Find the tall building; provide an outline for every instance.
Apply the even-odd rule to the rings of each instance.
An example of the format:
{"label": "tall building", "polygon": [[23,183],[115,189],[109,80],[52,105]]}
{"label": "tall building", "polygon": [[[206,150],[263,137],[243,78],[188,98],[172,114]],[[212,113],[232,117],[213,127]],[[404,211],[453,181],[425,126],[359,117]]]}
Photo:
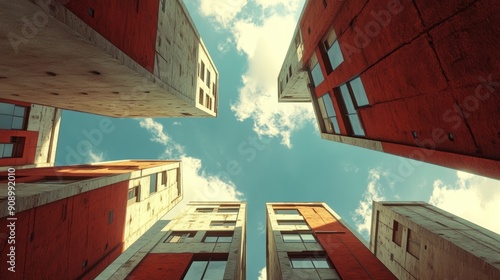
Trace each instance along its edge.
{"label": "tall building", "polygon": [[185,212],[179,215],[169,223],[146,244],[133,255],[118,263],[114,263],[100,275],[98,279],[170,279],[197,280],[201,279],[234,280],[246,279],[246,203],[234,202],[192,202],[187,205]]}
{"label": "tall building", "polygon": [[312,279],[397,279],[370,251],[366,245],[358,238],[353,230],[325,203],[266,203],[267,213],[267,279],[279,280]]}
{"label": "tall building", "polygon": [[424,202],[374,202],[373,206],[370,245],[371,251],[400,279],[500,279],[500,235],[497,234]]}
{"label": "tall building", "polygon": [[17,169],[25,168],[44,167],[54,166],[61,116],[61,110],[51,107],[37,105],[19,101],[0,99],[0,171],[13,167]]}
{"label": "tall building", "polygon": [[218,109],[218,72],[182,0],[142,1],[131,1],[111,0],[105,2],[89,0],[79,1],[56,0],[52,1],[32,0],[2,1],[0,5],[0,31],[8,39],[0,41],[0,98],[10,99],[60,108],[114,117],[216,117]]}
{"label": "tall building", "polygon": [[181,184],[181,163],[177,161],[147,161],[128,160],[87,165],[11,170],[0,173],[0,184],[10,186],[0,189],[0,244],[4,244],[0,249],[3,263],[0,267],[0,274],[10,279],[93,279],[149,228],[182,199]]}
{"label": "tall building", "polygon": [[475,173],[500,179],[500,149],[498,149],[500,124],[499,66],[498,62],[500,38],[498,34],[500,18],[500,7],[495,0],[435,2],[430,0],[338,1],[307,1],[301,16],[284,62],[278,77],[278,101],[312,102],[322,138],[348,144]]}

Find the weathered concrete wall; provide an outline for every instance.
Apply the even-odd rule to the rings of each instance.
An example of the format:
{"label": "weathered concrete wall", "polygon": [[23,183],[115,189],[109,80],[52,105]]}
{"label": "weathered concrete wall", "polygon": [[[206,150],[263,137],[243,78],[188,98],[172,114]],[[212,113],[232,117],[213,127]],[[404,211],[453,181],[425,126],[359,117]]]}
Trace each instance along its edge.
{"label": "weathered concrete wall", "polygon": [[[500,267],[499,263],[500,249],[500,236],[494,233],[451,214],[423,202],[375,202],[373,209],[370,248],[383,263],[400,279],[496,279],[500,277]],[[399,223],[398,229],[402,226],[402,236],[400,246],[393,241],[394,221]],[[416,250],[409,252],[409,245],[415,246]],[[413,241],[410,245],[410,235]]]}
{"label": "weathered concrete wall", "polygon": [[[0,45],[2,59],[0,97],[72,110],[117,117],[159,117],[216,116],[215,110],[199,109],[197,105],[197,91],[193,86],[192,76],[196,75],[197,53],[192,57],[185,55],[193,50],[192,46],[206,50],[182,3],[174,0],[167,3],[166,11],[178,11],[168,27],[158,25],[158,18],[164,18],[165,12],[159,8],[160,1],[132,2],[122,3],[118,1],[102,4],[91,1],[70,1],[64,6],[56,0],[46,1],[33,0],[37,6],[26,0],[13,2],[2,1],[0,32],[16,40],[1,40]],[[161,34],[165,29],[172,30],[177,48],[166,49],[159,46]],[[170,64],[161,63],[157,58],[166,52],[171,59]],[[26,20],[34,27],[27,33]],[[186,66],[184,70],[178,70],[181,65]]]}

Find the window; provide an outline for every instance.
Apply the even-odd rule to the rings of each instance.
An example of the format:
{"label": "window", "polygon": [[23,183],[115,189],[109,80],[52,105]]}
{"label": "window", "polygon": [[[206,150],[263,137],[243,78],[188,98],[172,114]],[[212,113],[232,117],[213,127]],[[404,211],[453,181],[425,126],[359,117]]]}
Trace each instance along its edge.
{"label": "window", "polygon": [[13,154],[14,156],[13,150],[14,152],[14,144],[10,143],[0,143],[0,158],[10,158],[14,157]]}
{"label": "window", "polygon": [[208,92],[205,97],[205,107],[210,108],[210,99],[211,99],[209,95],[208,96]]}
{"label": "window", "polygon": [[192,262],[186,274],[182,280],[208,280],[223,279],[227,261],[225,260],[214,260],[210,259],[208,260],[196,260]]}
{"label": "window", "polygon": [[306,257],[298,256],[291,256],[290,259],[290,263],[291,261],[292,268],[298,269],[317,268],[315,269],[328,268],[326,269],[331,268],[331,266],[327,258],[326,257],[322,257],[304,256]]}
{"label": "window", "polygon": [[275,214],[278,214],[283,215],[281,214],[288,215],[300,215],[299,211],[296,209],[274,209]]}
{"label": "window", "polygon": [[202,88],[200,88],[199,91],[199,104],[202,105],[203,105],[204,93]]}
{"label": "window", "polygon": [[292,75],[292,67],[290,64],[289,69],[289,77],[293,76]]}
{"label": "window", "polygon": [[342,85],[336,89],[337,94],[341,95],[339,99],[343,102],[344,117],[345,116],[344,120],[349,126],[349,133],[358,136],[364,136],[365,133],[358,115],[357,109],[361,106],[365,106],[369,104],[363,86],[359,77],[358,77]]}
{"label": "window", "polygon": [[203,242],[208,243],[231,243],[232,241],[233,232],[231,231],[229,232],[207,232],[204,239],[203,238]]}
{"label": "window", "polygon": [[210,89],[210,82],[211,74],[209,70],[207,68],[207,75],[206,84]]}
{"label": "window", "polygon": [[158,180],[157,175],[155,172],[155,174],[151,174],[150,177],[150,194],[153,193],[157,192],[157,178]]}
{"label": "window", "polygon": [[136,186],[128,190],[128,205],[132,204],[139,201],[139,192],[140,186]]}
{"label": "window", "polygon": [[319,64],[320,63],[316,63],[313,67],[311,73],[313,80],[314,87],[315,86],[317,86],[322,83],[324,79],[321,68]]}
{"label": "window", "polygon": [[219,213],[231,213],[235,214],[239,212],[239,209],[237,208],[220,208],[216,211]]}
{"label": "window", "polygon": [[25,116],[27,111],[25,107],[19,106],[12,104],[0,102],[0,129],[11,129],[20,130],[25,129]]}
{"label": "window", "polygon": [[408,233],[407,252],[418,259],[419,259],[420,248],[421,246],[420,236],[413,231],[409,229],[408,228]]}
{"label": "window", "polygon": [[393,235],[392,239],[394,243],[395,243],[399,246],[401,246],[402,236],[403,232],[403,228],[398,222],[394,220],[393,223]]}
{"label": "window", "polygon": [[196,208],[196,210],[195,211],[199,213],[210,213],[214,211],[214,208]]}
{"label": "window", "polygon": [[206,80],[204,79],[205,71],[205,65],[203,61],[201,61],[200,77],[202,81]]}
{"label": "window", "polygon": [[313,234],[311,233],[282,233],[282,237],[284,242],[287,243],[312,243],[316,242],[316,240]]}
{"label": "window", "polygon": [[323,41],[323,45],[324,49],[321,50],[325,52],[329,59],[328,60],[329,66],[327,72],[330,73],[334,70],[344,61],[343,57],[338,40],[337,39],[336,34],[334,29],[332,29]]}
{"label": "window", "polygon": [[186,241],[186,239],[191,238],[192,238],[196,235],[196,231],[174,231],[176,232],[172,232],[169,236],[164,242],[165,243],[181,243]]}
{"label": "window", "polygon": [[277,220],[278,225],[294,225],[303,226],[307,226],[307,223],[303,220]]}
{"label": "window", "polygon": [[163,171],[162,173],[161,171],[161,185],[166,186],[167,184],[167,171]]}
{"label": "window", "polygon": [[236,221],[212,221],[210,224],[210,226],[223,226],[225,227],[234,226],[236,225]]}
{"label": "window", "polygon": [[331,133],[340,134],[340,130],[337,118],[337,115],[334,108],[332,99],[331,98],[329,93],[327,93],[321,97],[318,101],[319,106],[322,117],[325,124],[326,131],[327,133]]}

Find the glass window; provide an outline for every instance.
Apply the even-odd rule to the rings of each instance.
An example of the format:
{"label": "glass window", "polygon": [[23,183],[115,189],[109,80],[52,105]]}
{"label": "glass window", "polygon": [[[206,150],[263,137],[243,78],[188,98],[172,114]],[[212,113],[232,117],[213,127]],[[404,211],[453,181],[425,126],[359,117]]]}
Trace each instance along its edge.
{"label": "glass window", "polygon": [[0,102],[0,129],[18,129],[20,130],[24,128],[24,124],[26,109],[25,107],[19,106],[12,104],[4,103]]}
{"label": "glass window", "polygon": [[0,144],[0,158],[9,158],[13,157],[13,154],[14,144],[10,143],[2,143],[4,144]]}
{"label": "glass window", "polygon": [[343,84],[340,88],[343,101],[347,111],[347,115],[353,131],[353,134],[359,136],[365,136],[364,129],[363,129],[355,107],[351,98],[347,84]]}
{"label": "glass window", "polygon": [[169,236],[164,242],[165,243],[179,243],[183,242],[188,238],[192,238],[196,235],[196,231],[173,231]]}
{"label": "glass window", "polygon": [[340,134],[340,128],[338,122],[336,113],[329,92],[321,97],[320,106],[320,111],[323,111],[323,105],[324,107],[324,112],[322,112],[323,118],[326,126],[327,132],[333,133]]}
{"label": "glass window", "polygon": [[399,246],[401,246],[403,230],[403,228],[397,221],[393,220],[393,242],[395,243]]}
{"label": "glass window", "polygon": [[235,208],[220,208],[216,211],[219,213],[238,213],[239,211],[239,209]]}
{"label": "glass window", "polygon": [[186,274],[182,280],[216,280],[223,279],[227,261],[223,260],[204,260],[200,261],[193,261],[190,266]]}
{"label": "glass window", "polygon": [[307,223],[303,220],[277,220],[278,225],[307,225]]}
{"label": "glass window", "polygon": [[204,239],[203,242],[210,243],[230,243],[232,242],[232,238],[233,232],[207,232],[207,234]]}
{"label": "glass window", "polygon": [[213,236],[207,236],[206,238],[205,236],[204,242],[209,243],[213,243],[217,242],[218,238],[219,237]]}
{"label": "glass window", "polygon": [[296,209],[274,209],[275,214],[286,215],[300,215],[299,211]]}
{"label": "glass window", "polygon": [[344,61],[343,58],[341,50],[337,39],[329,48],[327,51],[327,52],[331,66],[332,66],[332,70],[334,70]]}
{"label": "glass window", "polygon": [[315,239],[313,234],[311,233],[301,233],[300,236],[301,237],[303,242],[316,242],[316,239]]}
{"label": "glass window", "polygon": [[205,73],[205,65],[203,61],[201,63],[200,75],[201,75],[200,77],[202,81],[206,80],[204,79]]}
{"label": "glass window", "polygon": [[349,82],[351,87],[358,106],[364,106],[369,104],[363,84],[360,78],[361,77],[358,77]]}
{"label": "glass window", "polygon": [[324,79],[322,71],[319,63],[316,63],[314,67],[312,68],[311,73],[313,80],[314,86],[317,86],[322,83]]}
{"label": "glass window", "polygon": [[329,262],[328,262],[326,258],[311,258],[312,262],[315,268],[330,268]]}
{"label": "glass window", "polygon": [[150,193],[155,193],[157,190],[157,174],[155,173],[156,174],[151,174],[150,177]]}
{"label": "glass window", "polygon": [[207,68],[207,75],[206,84],[210,89],[210,82],[211,74],[209,70]]}
{"label": "glass window", "polygon": [[326,257],[290,257],[291,265],[292,263],[292,268],[297,268],[301,269],[306,268],[314,268],[318,269],[325,268],[331,268],[331,267]]}
{"label": "glass window", "polygon": [[291,233],[293,234],[284,234],[282,235],[283,239],[284,242],[289,243],[301,243],[302,241],[299,234],[295,234]]}

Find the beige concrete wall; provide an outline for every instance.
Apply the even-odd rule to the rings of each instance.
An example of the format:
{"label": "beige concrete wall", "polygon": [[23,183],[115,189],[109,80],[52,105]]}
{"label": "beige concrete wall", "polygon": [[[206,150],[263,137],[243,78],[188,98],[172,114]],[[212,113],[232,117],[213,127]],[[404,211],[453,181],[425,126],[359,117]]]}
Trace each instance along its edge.
{"label": "beige concrete wall", "polygon": [[[387,203],[383,202],[375,202],[373,207],[370,249],[399,279],[500,279],[500,235],[494,233],[469,222],[456,216],[441,210],[426,203],[404,202]],[[409,231],[420,239],[420,249],[415,257],[407,251]],[[403,227],[401,246],[397,245],[393,240],[393,228],[395,220]]]}
{"label": "beige concrete wall", "polygon": [[35,166],[41,166],[45,167],[54,165],[55,161],[56,151],[59,133],[62,110],[52,107],[36,105],[31,105],[28,122],[27,130],[32,131],[38,131],[39,135],[37,145],[35,160],[34,162]]}
{"label": "beige concrete wall", "polygon": [[[27,0],[3,1],[0,13],[0,33],[7,34],[13,31],[20,33],[23,29],[23,18],[32,19],[34,15],[47,18],[47,24],[39,27],[34,35],[24,39],[16,50],[9,40],[0,40],[0,51],[2,55],[2,65],[0,74],[3,78],[0,90],[0,97],[72,110],[116,117],[209,117],[217,115],[209,110],[199,109],[196,105],[196,93],[187,81],[196,74],[196,61],[191,57],[185,57],[185,51],[194,49],[185,47],[186,42],[198,48],[201,40],[196,39],[197,33],[193,31],[185,33],[187,42],[180,41],[178,47],[166,51],[172,55],[172,64],[156,64],[154,73],[150,73],[126,55],[55,0],[50,0],[50,7],[43,1],[33,0],[38,6]],[[171,7],[165,10],[175,10],[179,16],[173,24],[182,24],[184,30],[188,30],[192,22],[185,12],[183,4],[178,1],[170,0]],[[181,65],[193,65],[182,70],[183,78],[178,80],[178,70],[172,68]],[[164,27],[159,26],[158,34],[162,32]]]}

